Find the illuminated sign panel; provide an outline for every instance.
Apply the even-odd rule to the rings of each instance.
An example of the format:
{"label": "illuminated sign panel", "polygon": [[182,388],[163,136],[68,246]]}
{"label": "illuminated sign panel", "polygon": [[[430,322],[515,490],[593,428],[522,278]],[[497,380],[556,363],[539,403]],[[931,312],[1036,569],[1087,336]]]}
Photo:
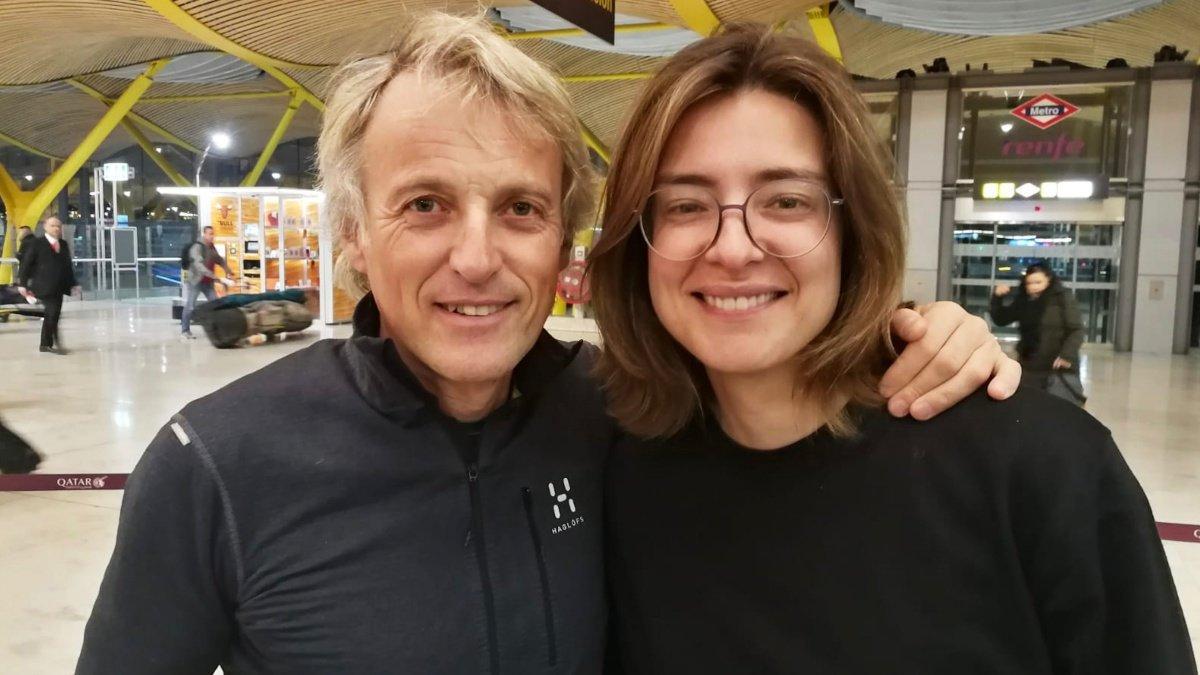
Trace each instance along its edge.
{"label": "illuminated sign panel", "polygon": [[1019,105],[1011,110],[1011,114],[1032,125],[1044,130],[1064,120],[1078,112],[1080,108],[1065,100],[1051,94],[1042,94]]}

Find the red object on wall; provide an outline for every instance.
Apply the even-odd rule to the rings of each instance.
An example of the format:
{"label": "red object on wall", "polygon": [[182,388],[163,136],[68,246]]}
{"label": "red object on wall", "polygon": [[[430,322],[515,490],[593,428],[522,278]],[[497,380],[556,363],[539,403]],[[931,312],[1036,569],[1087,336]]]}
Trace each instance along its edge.
{"label": "red object on wall", "polygon": [[586,275],[586,260],[575,260],[559,273],[557,288],[557,294],[569,304],[582,304],[590,301],[590,285]]}

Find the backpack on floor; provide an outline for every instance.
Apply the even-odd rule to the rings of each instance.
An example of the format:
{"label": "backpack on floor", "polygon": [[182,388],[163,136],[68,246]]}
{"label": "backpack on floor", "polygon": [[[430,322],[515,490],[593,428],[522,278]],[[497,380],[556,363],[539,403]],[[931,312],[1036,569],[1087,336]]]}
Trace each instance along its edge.
{"label": "backpack on floor", "polygon": [[210,342],[217,348],[229,348],[237,346],[241,340],[256,334],[271,336],[286,332],[299,332],[310,326],[313,320],[312,312],[303,305],[295,302],[276,300],[262,300],[238,307],[210,309],[207,303],[196,310],[195,321],[203,327]]}

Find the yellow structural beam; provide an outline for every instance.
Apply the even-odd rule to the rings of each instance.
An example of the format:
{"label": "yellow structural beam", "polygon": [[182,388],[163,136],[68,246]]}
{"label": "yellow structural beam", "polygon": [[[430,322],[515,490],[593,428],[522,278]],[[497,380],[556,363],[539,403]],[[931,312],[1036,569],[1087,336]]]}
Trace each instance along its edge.
{"label": "yellow structural beam", "polygon": [[197,95],[160,96],[146,97],[140,100],[138,104],[155,104],[237,100],[249,100],[266,99],[287,97],[291,95],[291,91],[282,90],[278,91],[201,94]]}
{"label": "yellow structural beam", "polygon": [[36,189],[34,197],[27,206],[22,224],[33,225],[43,210],[47,208],[58,194],[120,122],[138,100],[152,84],[154,75],[168,63],[166,58],[151,63],[143,73],[137,77],[113,103],[93,128],[70,154]]}
{"label": "yellow structural beam", "polygon": [[15,199],[15,195],[21,192],[20,188],[12,178],[3,165],[0,165],[0,200],[7,204]]}
{"label": "yellow structural beam", "polygon": [[[0,198],[4,203],[7,212],[9,225],[6,229],[3,242],[0,246],[0,258],[13,258],[15,254],[15,245],[17,229],[20,225],[25,223],[29,205],[32,200],[34,193],[21,190],[4,167],[0,165]],[[0,284],[9,284],[13,282],[14,269],[12,264],[0,264]]]}
{"label": "yellow structural beam", "polygon": [[0,132],[0,141],[16,147],[29,153],[52,160],[57,160],[61,161],[63,158],[38,149],[19,140],[7,134]]}
{"label": "yellow structural beam", "polygon": [[599,155],[607,165],[611,163],[611,157],[608,149],[594,134],[586,125],[581,124],[582,135],[586,145]]}
{"label": "yellow structural beam", "polygon": [[720,26],[720,21],[712,11],[705,0],[669,0],[671,4],[687,28],[705,37],[713,35]]}
{"label": "yellow structural beam", "polygon": [[[8,212],[8,222],[12,223],[5,233],[4,246],[0,246],[0,258],[9,258],[16,257],[17,243],[17,223],[25,220],[25,214],[29,212],[29,204],[31,192],[21,192],[20,196],[5,200],[5,208]],[[0,282],[6,285],[13,282],[13,263],[1,263],[0,268]]]}
{"label": "yellow structural beam", "polygon": [[[591,34],[579,28],[565,28],[561,29],[541,30],[517,32],[511,32],[500,29],[501,34],[507,39],[517,41],[522,40],[562,38],[582,36]],[[655,23],[645,23],[616,25],[614,29],[617,34],[671,30],[677,29],[679,27],[671,24],[653,22]]]}
{"label": "yellow structural beam", "polygon": [[[132,81],[120,96],[113,100],[101,118],[69,156],[57,163],[50,175],[31,191],[20,190],[6,170],[0,166],[0,198],[4,199],[9,223],[0,252],[0,257],[12,257],[16,229],[22,225],[34,226],[59,193],[64,189],[69,181],[83,166],[86,161],[125,118],[139,98],[147,91],[153,82],[153,78],[167,63],[169,59],[162,59],[151,62],[144,72]],[[12,265],[0,265],[0,283],[12,283]],[[73,85],[87,87],[75,81],[70,80]],[[103,99],[98,92],[92,91],[96,97]]]}
{"label": "yellow structural beam", "polygon": [[288,106],[268,141],[261,152],[257,161],[254,166],[241,182],[241,186],[246,187],[254,186],[266,167],[302,102],[299,92],[294,92]]}
{"label": "yellow structural beam", "polygon": [[258,67],[289,89],[298,91],[302,99],[323,112],[324,108],[323,101],[280,68],[293,67],[291,63],[275,59],[237,44],[194,18],[171,0],[143,0],[146,4],[172,23],[201,41]]}
{"label": "yellow structural beam", "polygon": [[563,76],[561,80],[567,83],[608,82],[612,81],[624,81],[646,79],[653,77],[654,73],[646,72],[626,72],[624,73],[598,74]]}
{"label": "yellow structural beam", "polygon": [[820,47],[839,62],[844,61],[835,29],[830,19],[828,4],[806,10],[806,15],[812,31]]}
{"label": "yellow structural beam", "polygon": [[145,153],[167,176],[176,186],[186,187],[191,185],[162,155],[136,125],[127,119],[122,119],[121,124]]}
{"label": "yellow structural beam", "polygon": [[[172,143],[198,154],[202,151],[170,132],[148,119],[129,110],[126,117],[146,129],[153,132]],[[103,93],[76,79],[66,79],[66,82],[106,105],[112,105],[114,99],[107,97]]]}

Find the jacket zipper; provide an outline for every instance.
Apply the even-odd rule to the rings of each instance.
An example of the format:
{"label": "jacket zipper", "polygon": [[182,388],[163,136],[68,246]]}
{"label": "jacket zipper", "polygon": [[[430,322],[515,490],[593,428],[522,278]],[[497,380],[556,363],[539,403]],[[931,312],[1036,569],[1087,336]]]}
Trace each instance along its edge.
{"label": "jacket zipper", "polygon": [[528,524],[534,548],[542,591],[543,608],[546,630],[548,649],[548,662],[550,666],[555,666],[557,662],[557,648],[553,610],[550,597],[548,577],[544,553],[533,510],[533,504],[531,490],[527,487],[522,487],[522,495]]}
{"label": "jacket zipper", "polygon": [[483,528],[482,509],[478,485],[478,472],[476,464],[472,463],[467,465],[467,474],[471,504],[473,537],[479,567],[486,614],[490,664],[490,672],[496,675],[500,672],[497,631],[493,591],[488,568]]}

